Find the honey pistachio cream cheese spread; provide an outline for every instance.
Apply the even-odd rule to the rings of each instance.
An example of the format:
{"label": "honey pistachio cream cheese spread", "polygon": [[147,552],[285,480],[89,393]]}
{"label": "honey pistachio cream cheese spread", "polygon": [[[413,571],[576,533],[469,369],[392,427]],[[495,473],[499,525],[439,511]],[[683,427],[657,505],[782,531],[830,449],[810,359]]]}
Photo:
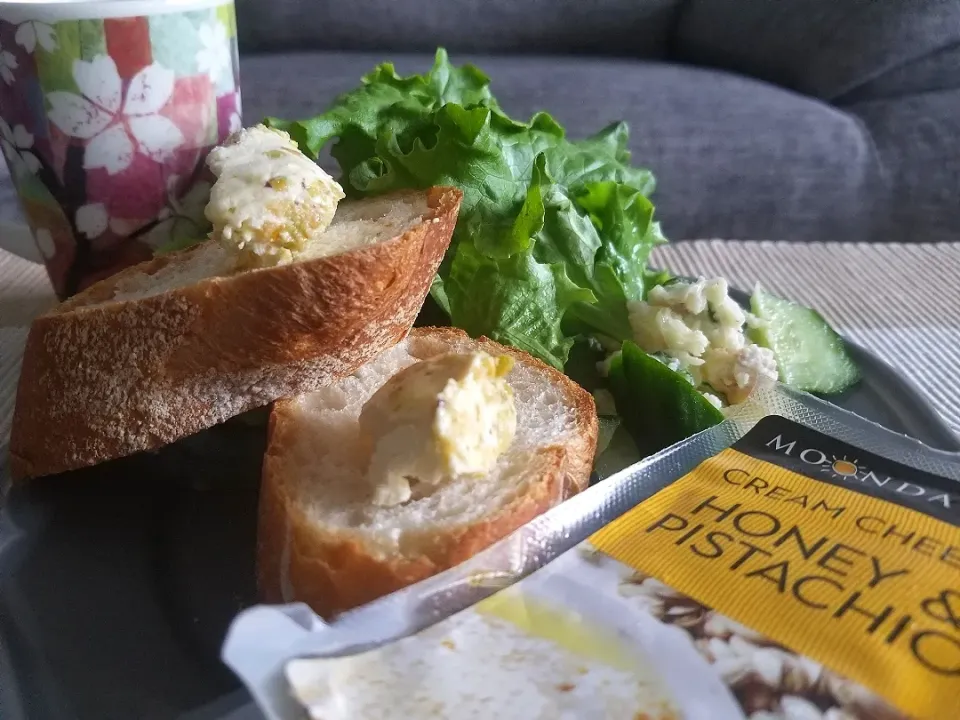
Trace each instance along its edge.
{"label": "honey pistachio cream cheese spread", "polygon": [[295,261],[313,239],[329,226],[333,219],[338,203],[344,196],[342,188],[312,160],[302,153],[287,133],[260,125],[236,132],[222,145],[212,149],[206,162],[217,179],[212,188],[205,213],[213,228],[212,236],[236,256],[238,269],[270,267]]}
{"label": "honey pistachio cream cheese spread", "polygon": [[[761,388],[728,420],[620,474],[610,476],[456,568],[358,610],[352,624],[315,625],[297,645],[277,661],[285,689],[311,717],[326,720],[399,717],[489,718],[616,718],[626,720],[954,720],[960,717],[960,458],[933,450],[808,396],[776,385]],[[426,399],[436,429],[437,397],[450,379],[492,382],[499,374],[486,358],[447,358],[418,372],[437,376],[409,397]],[[439,478],[459,463],[438,450],[422,476]],[[466,603],[445,612],[465,586],[490,588]],[[393,640],[358,653],[374,635],[381,623]],[[263,661],[255,622],[245,644]],[[420,447],[437,438],[437,430],[420,436]],[[270,693],[246,679],[260,700]],[[235,668],[242,665],[228,649],[224,658]],[[412,630],[396,631],[401,617]],[[231,632],[242,636],[244,619]],[[569,550],[572,538],[587,538]]]}
{"label": "honey pistachio cream cheese spread", "polygon": [[[660,686],[654,664],[635,649],[630,639],[605,625],[564,609],[560,604],[505,591],[452,622],[441,623],[418,636],[375,651],[340,660],[293,662],[287,671],[299,697],[311,710],[311,717],[332,720],[351,718],[522,718],[526,720],[616,718],[626,720],[682,720],[668,696]],[[432,687],[426,692],[418,692],[426,678]],[[533,676],[524,668],[538,668]],[[409,688],[410,692],[398,693],[400,687]]]}
{"label": "honey pistachio cream cheese spread", "polygon": [[482,352],[446,354],[410,365],[389,379],[366,403],[359,417],[360,433],[369,458],[367,477],[374,489],[373,503],[383,506],[395,505],[408,501],[417,494],[427,492],[455,476],[483,474],[490,471],[512,442],[516,431],[517,415],[512,391],[506,378],[514,362],[507,356],[494,357]]}

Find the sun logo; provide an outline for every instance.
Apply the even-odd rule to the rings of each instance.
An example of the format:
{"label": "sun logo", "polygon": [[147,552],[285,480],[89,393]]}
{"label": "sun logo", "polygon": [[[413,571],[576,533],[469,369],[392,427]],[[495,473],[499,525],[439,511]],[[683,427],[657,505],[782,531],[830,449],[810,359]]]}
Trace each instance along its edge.
{"label": "sun logo", "polygon": [[831,461],[823,462],[822,469],[842,479],[852,478],[856,478],[859,474],[867,469],[859,464],[859,460],[855,459],[848,459],[846,456],[842,457],[833,456]]}

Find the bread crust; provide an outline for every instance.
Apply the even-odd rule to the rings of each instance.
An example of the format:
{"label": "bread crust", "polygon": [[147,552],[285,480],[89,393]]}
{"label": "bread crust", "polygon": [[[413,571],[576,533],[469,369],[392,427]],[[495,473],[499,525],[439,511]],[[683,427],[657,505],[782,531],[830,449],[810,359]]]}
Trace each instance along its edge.
{"label": "bread crust", "polygon": [[[288,265],[208,279],[189,286],[135,300],[107,302],[117,284],[134,273],[151,273],[171,263],[183,263],[195,249],[156,258],[106,279],[35,320],[28,334],[10,440],[11,471],[16,480],[64,471],[162,446],[278,398],[305,393],[345,376],[404,337],[412,326],[450,241],[463,193],[453,188],[433,188],[425,192],[430,210],[419,224],[395,238],[340,254]],[[397,193],[397,199],[423,193]]]}
{"label": "bread crust", "polygon": [[366,603],[459,564],[567,498],[587,488],[596,448],[598,423],[593,397],[568,377],[531,356],[485,338],[471,340],[463,331],[451,328],[415,328],[409,336],[439,340],[453,350],[472,348],[495,354],[507,354],[544,375],[546,380],[560,388],[576,419],[576,431],[563,443],[538,450],[529,473],[537,479],[529,484],[529,489],[494,515],[447,533],[438,533],[428,550],[416,557],[380,557],[357,538],[336,535],[317,527],[290,496],[286,485],[284,453],[294,442],[296,413],[292,400],[282,400],[275,403],[271,416],[260,495],[257,556],[258,585],[263,602],[274,603],[296,601],[305,602],[324,619]]}

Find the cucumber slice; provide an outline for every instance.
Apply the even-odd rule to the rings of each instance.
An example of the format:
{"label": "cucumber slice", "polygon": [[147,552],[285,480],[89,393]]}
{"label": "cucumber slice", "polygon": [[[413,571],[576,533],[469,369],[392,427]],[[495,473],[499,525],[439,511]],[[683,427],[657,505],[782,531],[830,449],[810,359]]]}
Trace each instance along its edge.
{"label": "cucumber slice", "polygon": [[765,321],[765,327],[752,330],[751,335],[755,342],[772,350],[778,363],[780,379],[785,385],[798,390],[827,395],[839,393],[854,385],[860,378],[859,369],[848,353],[844,341],[819,313],[809,308],[772,295],[758,287],[751,298],[751,308],[754,315]]}
{"label": "cucumber slice", "polygon": [[723,421],[724,414],[711,404],[685,377],[646,353],[630,341],[625,341],[620,354],[612,361],[608,378],[618,411],[627,429],[631,434],[643,458]]}

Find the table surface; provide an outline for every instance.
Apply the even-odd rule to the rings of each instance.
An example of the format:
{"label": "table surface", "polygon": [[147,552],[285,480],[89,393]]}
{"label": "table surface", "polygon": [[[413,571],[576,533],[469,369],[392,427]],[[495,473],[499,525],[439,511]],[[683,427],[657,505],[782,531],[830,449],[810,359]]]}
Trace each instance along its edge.
{"label": "table surface", "polygon": [[[960,244],[792,244],[761,241],[701,240],[676,243],[656,249],[654,263],[684,275],[718,275],[728,278],[733,285],[749,290],[758,282],[771,291],[817,308],[846,336],[877,354],[912,380],[957,434],[960,429]],[[22,347],[31,318],[54,305],[55,299],[42,266],[0,250],[0,443],[7,438]]]}

